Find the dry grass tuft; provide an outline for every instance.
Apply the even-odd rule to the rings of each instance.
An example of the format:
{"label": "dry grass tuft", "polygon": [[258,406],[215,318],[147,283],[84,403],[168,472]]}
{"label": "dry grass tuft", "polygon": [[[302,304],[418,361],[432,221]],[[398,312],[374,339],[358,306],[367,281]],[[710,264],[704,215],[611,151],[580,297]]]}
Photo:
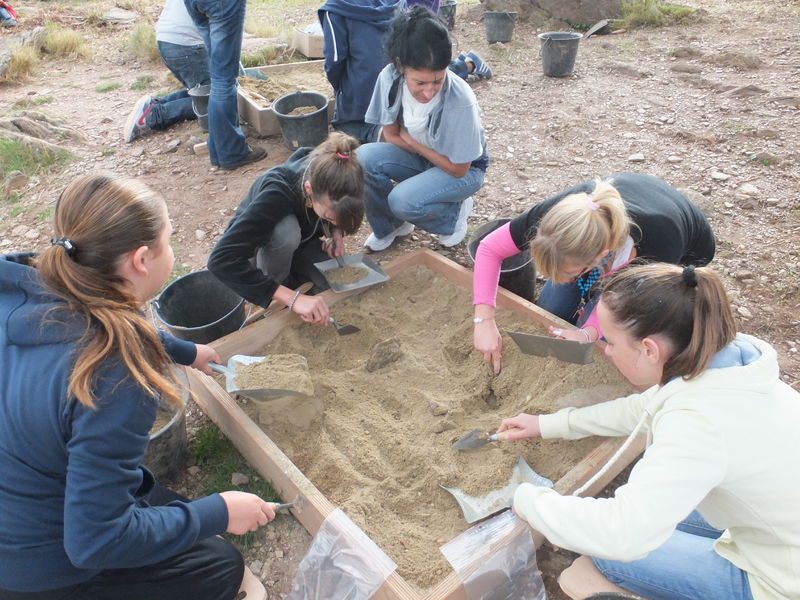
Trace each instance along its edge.
{"label": "dry grass tuft", "polygon": [[43,52],[54,56],[72,58],[88,58],[91,54],[90,50],[84,37],[76,31],[70,29],[66,29],[59,23],[49,21],[45,23],[46,31],[42,49]]}
{"label": "dry grass tuft", "polygon": [[21,45],[12,51],[11,58],[4,76],[2,80],[9,82],[18,82],[23,80],[34,71],[40,61],[39,53],[34,47],[27,45]]}
{"label": "dry grass tuft", "polygon": [[139,23],[134,27],[128,40],[128,48],[132,55],[136,57],[151,61],[158,61],[160,58],[157,45],[155,31],[152,25],[145,23]]}

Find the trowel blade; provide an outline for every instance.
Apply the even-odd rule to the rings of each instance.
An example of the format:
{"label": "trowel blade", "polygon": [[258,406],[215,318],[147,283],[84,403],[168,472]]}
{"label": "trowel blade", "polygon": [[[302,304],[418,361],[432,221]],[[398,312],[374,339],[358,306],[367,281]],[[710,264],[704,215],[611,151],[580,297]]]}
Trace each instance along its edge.
{"label": "trowel blade", "polygon": [[594,343],[579,342],[507,330],[505,331],[514,341],[523,353],[544,357],[552,355],[561,360],[578,364],[587,364],[593,362],[593,353]]}
{"label": "trowel blade", "polygon": [[468,450],[481,448],[491,441],[489,432],[478,429],[474,429],[457,440],[452,446],[453,449],[458,450]]}

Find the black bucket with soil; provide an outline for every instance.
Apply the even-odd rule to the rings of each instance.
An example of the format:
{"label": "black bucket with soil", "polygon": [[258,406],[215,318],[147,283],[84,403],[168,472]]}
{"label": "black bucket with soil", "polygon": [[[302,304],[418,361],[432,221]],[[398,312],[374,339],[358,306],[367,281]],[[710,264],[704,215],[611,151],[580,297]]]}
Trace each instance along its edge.
{"label": "black bucket with soil", "polygon": [[504,43],[510,42],[513,38],[514,28],[517,16],[517,12],[492,11],[485,11],[483,14],[484,18],[485,30],[487,42],[490,44],[499,42]]}
{"label": "black bucket with soil", "polygon": [[204,132],[208,132],[208,106],[211,87],[210,84],[199,85],[199,84],[187,91],[191,98],[193,111],[197,117],[199,124]]}
{"label": "black bucket with soil", "polygon": [[315,92],[302,92],[298,91],[282,96],[273,102],[272,109],[276,116],[280,125],[286,147],[292,150],[302,147],[314,147],[326,139],[328,132],[328,99],[322,94]]}
{"label": "black bucket with soil", "polygon": [[[529,248],[502,261],[499,281],[499,285],[511,292],[531,302],[534,301],[536,273]],[[479,244],[489,234],[511,220],[506,218],[491,221],[479,226],[472,234],[467,243],[467,251],[474,264]]]}
{"label": "black bucket with soil", "polygon": [[[187,451],[186,408],[189,397],[188,388],[183,390],[180,406],[173,406],[162,401],[158,408],[155,422],[150,433],[149,443],[142,463],[152,471],[157,480],[172,479],[182,471],[186,463]],[[182,371],[178,371],[177,378],[186,384]]]}
{"label": "black bucket with soil", "polygon": [[572,74],[582,34],[574,32],[549,32],[539,34],[543,73],[547,76],[554,77],[565,77]]}
{"label": "black bucket with soil", "polygon": [[446,26],[448,30],[454,30],[457,5],[457,0],[444,0],[440,5],[438,15],[440,19]]}
{"label": "black bucket with soil", "polygon": [[197,343],[205,344],[238,330],[245,321],[244,300],[219,280],[210,271],[202,270],[186,275],[178,279],[165,288],[153,303],[155,315],[169,330],[176,337]]}

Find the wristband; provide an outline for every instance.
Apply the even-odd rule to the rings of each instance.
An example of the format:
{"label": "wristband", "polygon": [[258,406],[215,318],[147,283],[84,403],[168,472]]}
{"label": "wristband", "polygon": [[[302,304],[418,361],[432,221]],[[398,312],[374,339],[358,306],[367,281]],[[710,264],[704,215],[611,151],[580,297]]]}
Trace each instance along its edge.
{"label": "wristband", "polygon": [[494,320],[493,317],[474,317],[473,319],[473,323],[475,324],[479,324],[486,321],[490,321]]}
{"label": "wristband", "polygon": [[298,298],[301,294],[301,290],[297,290],[288,305],[288,308],[291,313],[293,309],[293,307]]}
{"label": "wristband", "polygon": [[583,333],[585,336],[588,344],[592,342],[591,337],[587,329],[581,328],[578,330]]}

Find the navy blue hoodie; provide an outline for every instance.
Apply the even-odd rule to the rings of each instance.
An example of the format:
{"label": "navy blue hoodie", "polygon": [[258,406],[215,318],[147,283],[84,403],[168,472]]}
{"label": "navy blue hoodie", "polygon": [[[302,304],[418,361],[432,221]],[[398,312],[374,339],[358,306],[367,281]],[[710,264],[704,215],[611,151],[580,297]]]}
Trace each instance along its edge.
{"label": "navy blue hoodie", "polygon": [[[157,562],[188,549],[200,539],[224,532],[229,517],[223,500],[218,494],[190,503],[175,502],[162,507],[147,507],[142,500],[153,480],[140,466],[156,414],[156,401],[132,381],[121,361],[110,360],[100,368],[94,390],[98,409],[88,409],[66,393],[78,341],[86,325],[79,316],[62,310],[48,312],[52,307],[64,305],[41,288],[36,270],[27,265],[30,255],[0,256],[0,475],[0,589],[30,592],[65,587],[88,580],[103,569],[136,567]],[[166,350],[178,362],[191,365],[197,353],[194,344],[163,335]]]}
{"label": "navy blue hoodie", "polygon": [[329,0],[317,11],[324,34],[324,50],[326,75],[336,94],[336,117],[338,121],[363,121],[378,74],[387,63],[385,52],[385,38],[390,24],[397,10],[405,7],[406,0]]}

